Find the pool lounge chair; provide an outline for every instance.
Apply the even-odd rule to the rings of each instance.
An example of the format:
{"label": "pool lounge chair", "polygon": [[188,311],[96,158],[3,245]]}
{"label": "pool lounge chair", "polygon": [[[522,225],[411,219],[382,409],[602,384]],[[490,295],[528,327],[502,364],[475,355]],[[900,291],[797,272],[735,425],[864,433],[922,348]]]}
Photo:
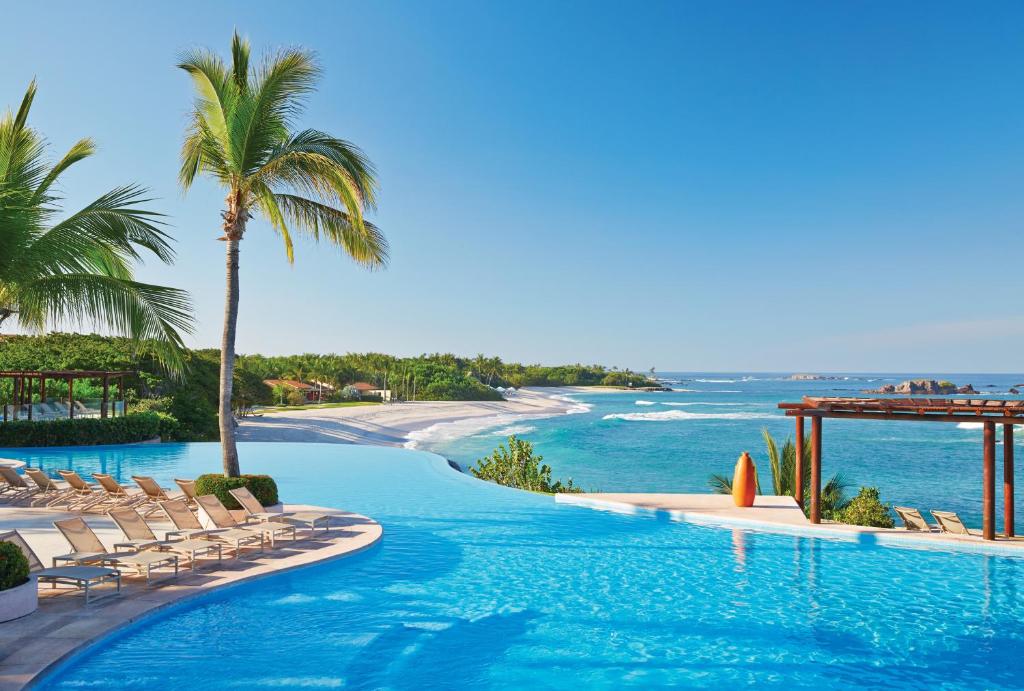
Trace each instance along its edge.
{"label": "pool lounge chair", "polygon": [[38,492],[38,488],[25,482],[24,478],[12,467],[4,465],[0,465],[0,477],[4,482],[4,486],[0,495],[4,500],[13,503],[29,499]]}
{"label": "pool lounge chair", "polygon": [[92,509],[101,509],[111,502],[109,498],[102,489],[88,483],[76,472],[72,470],[58,470],[58,474],[67,482],[77,500],[75,504],[76,510],[85,511]]}
{"label": "pool lounge chair", "polygon": [[271,548],[275,547],[275,539],[279,533],[291,533],[292,542],[297,538],[296,526],[288,523],[270,521],[248,524],[239,524],[230,512],[215,495],[203,495],[195,497],[199,507],[216,527],[221,529],[238,528],[261,531],[270,541]]}
{"label": "pool lounge chair", "polygon": [[71,489],[66,483],[59,482],[51,478],[41,469],[33,468],[25,468],[25,474],[36,484],[38,491],[32,499],[32,505],[42,502],[48,507],[58,504],[65,504],[70,508],[73,504],[73,497]]}
{"label": "pool lounge chair", "polygon": [[250,518],[259,521],[270,521],[277,520],[309,528],[312,534],[315,534],[317,524],[322,524],[326,533],[330,528],[331,515],[309,511],[272,513],[268,511],[251,492],[247,487],[228,490],[240,504]]}
{"label": "pool lounge chair", "polygon": [[97,481],[106,494],[109,501],[113,506],[122,507],[133,507],[147,500],[144,493],[131,493],[125,488],[110,474],[98,473],[91,474]]}
{"label": "pool lounge chair", "polygon": [[125,537],[125,541],[114,543],[115,550],[122,548],[145,550],[146,549],[168,552],[189,560],[190,570],[194,572],[197,556],[216,552],[218,562],[222,561],[222,543],[205,539],[159,540],[141,514],[134,508],[126,507],[110,510],[107,515],[118,525]]}
{"label": "pool lounge chair", "polygon": [[193,507],[197,506],[195,488],[195,480],[181,479],[175,477],[174,482],[178,485],[182,492],[184,501],[190,506]]}
{"label": "pool lounge chair", "polygon": [[153,582],[153,571],[162,567],[173,567],[173,575],[169,575],[162,580],[178,576],[178,555],[153,551],[143,551],[118,553],[108,551],[94,532],[82,518],[77,517],[54,522],[54,526],[59,530],[71,547],[74,552],[53,557],[54,567],[59,562],[68,562],[74,565],[91,564],[116,567],[119,571],[125,568],[133,570],[139,576],[145,576],[147,586]]}
{"label": "pool lounge chair", "polygon": [[[57,585],[69,585],[84,591],[86,605],[92,601],[121,593],[121,574],[116,569],[94,566],[63,566],[46,568],[17,530],[0,533],[0,542],[9,542],[17,546],[25,556],[29,565],[30,577],[35,578],[38,583],[50,583],[55,589]],[[95,586],[112,583],[117,587],[107,594],[93,595]]]}
{"label": "pool lounge chair", "polygon": [[227,543],[234,549],[235,558],[241,557],[241,547],[258,542],[260,551],[264,550],[264,532],[242,528],[221,530],[203,528],[197,517],[188,507],[184,500],[171,500],[159,503],[161,507],[171,522],[175,526],[175,530],[167,532],[165,537],[169,540],[173,537],[200,538],[216,540]]}
{"label": "pool lounge chair", "polygon": [[136,476],[132,475],[132,480],[139,486],[143,493],[147,506],[143,507],[148,509],[143,515],[147,517],[153,513],[160,511],[160,502],[164,501],[168,501],[173,498],[167,494],[167,490],[159,485],[152,477],[144,476]]}
{"label": "pool lounge chair", "polygon": [[911,531],[926,532],[932,532],[940,530],[940,529],[929,524],[917,508],[893,506],[893,509],[902,521],[906,529]]}
{"label": "pool lounge chair", "polygon": [[968,536],[981,536],[981,531],[968,529],[956,513],[946,511],[932,510],[931,513],[936,520],[939,526],[940,532],[944,533]]}

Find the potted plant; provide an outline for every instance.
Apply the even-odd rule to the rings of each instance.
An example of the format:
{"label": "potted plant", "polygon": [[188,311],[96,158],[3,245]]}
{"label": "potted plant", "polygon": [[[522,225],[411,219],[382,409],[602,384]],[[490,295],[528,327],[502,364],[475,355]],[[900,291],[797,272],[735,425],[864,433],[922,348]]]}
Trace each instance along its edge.
{"label": "potted plant", "polygon": [[38,593],[35,580],[30,578],[28,560],[19,547],[12,542],[0,542],[0,623],[23,617],[35,611],[38,606]]}

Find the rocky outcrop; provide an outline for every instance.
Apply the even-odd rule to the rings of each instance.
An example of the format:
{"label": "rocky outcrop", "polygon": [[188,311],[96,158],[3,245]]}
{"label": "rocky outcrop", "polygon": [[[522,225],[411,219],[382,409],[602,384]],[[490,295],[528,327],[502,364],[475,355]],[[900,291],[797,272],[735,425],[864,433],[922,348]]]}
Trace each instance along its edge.
{"label": "rocky outcrop", "polygon": [[969,384],[959,387],[951,382],[925,379],[903,381],[900,385],[886,384],[877,389],[867,391],[864,393],[911,395],[939,395],[962,394],[977,394],[978,392]]}
{"label": "rocky outcrop", "polygon": [[788,380],[795,381],[809,381],[824,380],[825,378],[824,376],[815,374],[800,373],[796,374],[793,374],[788,377]]}
{"label": "rocky outcrop", "polygon": [[1013,395],[1020,395],[1020,391],[1015,387],[1013,387],[1009,389],[1008,393],[1012,394]]}

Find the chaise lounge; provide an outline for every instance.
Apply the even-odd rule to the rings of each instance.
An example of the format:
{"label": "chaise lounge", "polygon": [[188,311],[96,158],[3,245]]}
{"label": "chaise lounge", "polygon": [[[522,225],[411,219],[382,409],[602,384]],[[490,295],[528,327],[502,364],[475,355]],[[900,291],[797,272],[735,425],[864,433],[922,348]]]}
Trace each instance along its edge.
{"label": "chaise lounge", "polygon": [[[121,594],[121,573],[115,569],[96,566],[57,566],[47,569],[17,530],[0,533],[0,542],[9,542],[17,546],[25,556],[29,564],[30,576],[40,583],[50,583],[54,588],[58,585],[69,585],[84,591],[86,604],[93,600]],[[112,582],[117,587],[107,595],[92,595],[94,587]]]}
{"label": "chaise lounge", "polygon": [[178,576],[178,556],[152,551],[143,551],[120,553],[108,551],[95,533],[82,518],[72,518],[54,522],[54,526],[59,530],[72,548],[73,552],[53,557],[54,567],[59,562],[69,562],[75,565],[90,564],[109,565],[116,566],[119,571],[122,567],[134,570],[137,575],[145,576],[147,587],[153,582],[153,570],[163,567],[174,567],[173,578]]}
{"label": "chaise lounge", "polygon": [[285,522],[303,526],[310,529],[311,534],[315,535],[317,524],[323,524],[325,533],[330,530],[331,515],[309,511],[273,513],[267,510],[251,492],[247,487],[239,487],[228,491],[238,501],[249,517],[258,521],[272,521],[276,519]]}

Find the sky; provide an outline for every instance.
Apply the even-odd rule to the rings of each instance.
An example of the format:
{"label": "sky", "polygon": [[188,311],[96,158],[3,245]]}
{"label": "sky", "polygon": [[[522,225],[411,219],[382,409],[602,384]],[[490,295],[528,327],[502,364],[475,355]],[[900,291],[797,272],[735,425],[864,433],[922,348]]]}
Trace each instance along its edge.
{"label": "sky", "polygon": [[16,3],[4,9],[8,28],[0,48],[0,106],[16,106],[33,76],[40,85],[30,122],[48,137],[55,157],[82,136],[94,137],[100,151],[65,178],[62,190],[70,210],[119,185],[135,182],[152,190],[151,208],[167,214],[178,255],[173,268],[153,260],[138,268],[138,279],[188,289],[195,303],[196,331],[190,345],[218,346],[223,312],[224,244],[217,241],[223,194],[206,180],[183,196],[176,183],[179,150],[191,99],[191,84],[174,62],[181,50],[202,45],[226,55],[234,28],[250,38],[255,52],[296,44],[316,52],[325,75],[296,126],[321,129],[360,145],[378,168],[381,192],[373,220],[389,238],[393,258],[385,271],[366,272],[331,248],[299,243],[292,268],[269,225],[257,218],[242,242],[238,352],[484,353],[515,361],[600,363],[640,369],[730,371],[1020,372],[1024,318],[1021,241],[1024,217],[1024,4],[1017,2],[586,2],[433,0],[429,2],[93,2]]}

